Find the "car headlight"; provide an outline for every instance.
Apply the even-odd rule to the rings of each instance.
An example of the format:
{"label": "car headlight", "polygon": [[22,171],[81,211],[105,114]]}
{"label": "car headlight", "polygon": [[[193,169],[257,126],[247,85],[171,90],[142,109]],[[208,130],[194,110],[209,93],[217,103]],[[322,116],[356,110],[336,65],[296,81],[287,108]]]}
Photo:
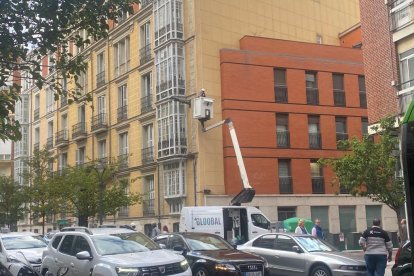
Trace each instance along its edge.
{"label": "car headlight", "polygon": [[180,266],[183,271],[186,271],[189,267],[188,261],[185,259],[184,260],[180,262]]}
{"label": "car headlight", "polygon": [[140,275],[140,271],[139,268],[121,267],[116,267],[116,271],[119,276],[138,276]]}
{"label": "car headlight", "polygon": [[360,271],[365,270],[362,266],[354,265],[343,265],[338,268],[341,270],[345,270],[356,271]]}
{"label": "car headlight", "polygon": [[235,266],[234,266],[230,264],[216,264],[215,267],[216,270],[221,271],[236,271],[236,270]]}

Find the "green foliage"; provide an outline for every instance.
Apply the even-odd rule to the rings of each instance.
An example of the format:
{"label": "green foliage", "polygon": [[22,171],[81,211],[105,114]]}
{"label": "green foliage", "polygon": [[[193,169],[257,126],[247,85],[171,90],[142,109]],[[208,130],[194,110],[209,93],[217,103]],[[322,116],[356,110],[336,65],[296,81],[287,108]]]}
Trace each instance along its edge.
{"label": "green foliage", "polygon": [[[82,54],[75,56],[69,52],[68,41],[72,41],[78,47],[90,45],[92,39],[96,41],[107,37],[109,29],[108,20],[117,20],[124,11],[132,12],[131,4],[140,2],[136,0],[62,0],[58,1],[42,0],[33,0],[29,1],[0,1],[0,10],[2,15],[0,19],[0,87],[10,86],[10,81],[15,71],[29,73],[20,77],[29,78],[40,89],[46,85],[52,87],[56,94],[55,100],[61,95],[68,93],[69,102],[81,100],[75,91],[63,91],[60,79],[73,77],[85,71],[87,65]],[[0,93],[0,139],[10,139],[15,141],[20,139],[20,132],[15,122],[8,118],[9,112],[14,112],[14,102],[18,96],[17,90],[13,90],[9,93]],[[50,59],[55,62],[53,68],[43,68],[42,58],[53,53],[58,53],[58,59],[54,56]],[[43,77],[41,71],[45,69],[51,69],[57,72],[49,77]],[[86,30],[89,37],[79,35],[80,30]],[[15,75],[15,80],[19,84],[19,75]],[[92,95],[87,95],[85,99],[90,100]]]}
{"label": "green foliage", "polygon": [[380,125],[372,129],[377,133],[375,141],[373,137],[365,136],[360,140],[356,138],[339,142],[338,146],[344,154],[339,158],[320,159],[319,164],[331,167],[336,175],[333,180],[333,184],[348,191],[355,196],[365,196],[370,198],[374,201],[384,203],[396,212],[399,218],[399,210],[404,205],[405,199],[403,179],[396,177],[396,169],[399,163],[399,156],[394,153],[398,150],[398,137],[394,136],[395,130],[393,118],[386,118],[380,121]]}
{"label": "green foliage", "polygon": [[0,225],[6,225],[10,227],[10,225],[16,225],[18,220],[23,218],[25,209],[24,206],[25,199],[26,199],[23,187],[14,182],[14,180],[10,177],[0,176]]}

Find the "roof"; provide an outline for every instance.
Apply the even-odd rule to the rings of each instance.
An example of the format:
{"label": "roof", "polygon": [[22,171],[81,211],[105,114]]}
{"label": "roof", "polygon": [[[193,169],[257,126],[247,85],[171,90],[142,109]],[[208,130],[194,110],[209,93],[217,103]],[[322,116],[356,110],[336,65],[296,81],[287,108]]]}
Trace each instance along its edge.
{"label": "roof", "polygon": [[28,236],[42,236],[38,233],[30,232],[11,232],[7,233],[0,233],[0,237],[11,237]]}

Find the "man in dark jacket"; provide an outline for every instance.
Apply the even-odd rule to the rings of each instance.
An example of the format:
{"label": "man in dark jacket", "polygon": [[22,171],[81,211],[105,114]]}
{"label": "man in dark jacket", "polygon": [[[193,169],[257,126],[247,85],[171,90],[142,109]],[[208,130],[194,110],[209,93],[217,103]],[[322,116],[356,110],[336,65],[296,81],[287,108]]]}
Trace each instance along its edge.
{"label": "man in dark jacket", "polygon": [[373,220],[373,226],[364,231],[359,241],[360,246],[362,246],[365,253],[364,257],[366,262],[367,270],[367,276],[384,276],[387,263],[387,255],[388,257],[388,261],[392,261],[392,243],[388,234],[380,227],[381,221],[377,218]]}
{"label": "man in dark jacket", "polygon": [[312,235],[321,239],[325,239],[323,230],[322,229],[320,226],[320,221],[319,219],[315,219],[314,225],[312,229]]}

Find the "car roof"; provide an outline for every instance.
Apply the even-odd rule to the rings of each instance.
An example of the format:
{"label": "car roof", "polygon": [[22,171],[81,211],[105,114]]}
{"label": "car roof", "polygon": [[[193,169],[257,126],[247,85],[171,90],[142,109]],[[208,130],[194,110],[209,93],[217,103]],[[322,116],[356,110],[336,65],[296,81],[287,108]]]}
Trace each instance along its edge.
{"label": "car roof", "polygon": [[77,227],[67,227],[66,229],[64,228],[60,233],[64,235],[68,233],[84,233],[88,235],[109,235],[113,234],[134,233],[139,233],[139,232],[125,228],[97,228]]}
{"label": "car roof", "polygon": [[42,236],[38,233],[30,232],[10,232],[8,233],[2,233],[1,232],[0,237],[15,237],[32,236]]}

